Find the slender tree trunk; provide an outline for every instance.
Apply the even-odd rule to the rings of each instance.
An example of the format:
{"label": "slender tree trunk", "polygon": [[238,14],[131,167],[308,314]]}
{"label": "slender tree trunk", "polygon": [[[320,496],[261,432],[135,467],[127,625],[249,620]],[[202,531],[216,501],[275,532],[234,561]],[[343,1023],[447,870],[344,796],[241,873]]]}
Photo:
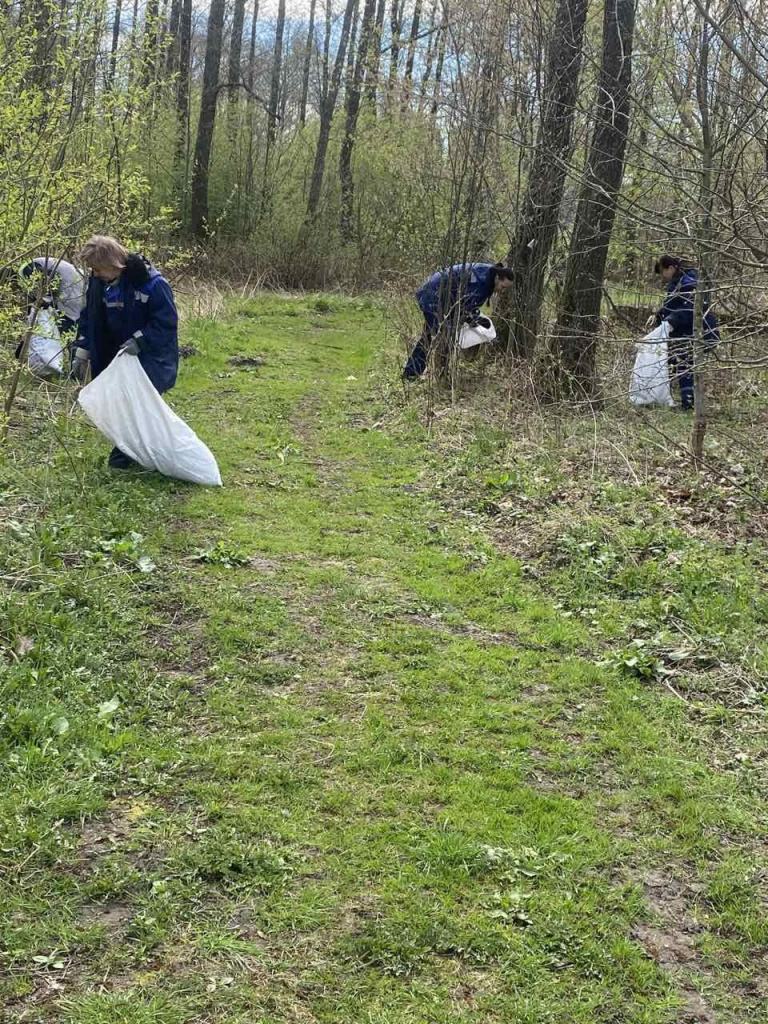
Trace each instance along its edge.
{"label": "slender tree trunk", "polygon": [[354,8],[349,41],[347,49],[347,60],[345,80],[344,84],[345,88],[345,97],[351,85],[354,74],[355,66],[356,51],[355,46],[357,35],[359,16],[359,6],[360,0],[356,0]]}
{"label": "slender tree trunk", "polygon": [[415,0],[414,10],[411,25],[405,72],[405,87],[403,97],[403,107],[405,108],[409,103],[411,95],[416,48],[416,43],[420,26],[423,0]]}
{"label": "slender tree trunk", "polygon": [[155,82],[157,66],[159,12],[159,0],[148,0],[145,15],[142,62],[142,68],[140,81],[143,88],[147,88]]}
{"label": "slender tree trunk", "polygon": [[214,135],[222,46],[223,29],[226,0],[212,0],[209,14],[200,113],[194,159],[191,194],[192,208],[192,229],[194,234],[200,237],[205,235],[208,227],[208,195],[210,160]]}
{"label": "slender tree trunk", "polygon": [[389,79],[388,86],[389,100],[391,104],[397,85],[400,48],[404,2],[406,0],[391,0],[390,19],[390,29],[391,33]]}
{"label": "slender tree trunk", "polygon": [[272,67],[267,140],[269,145],[274,144],[276,138],[277,130],[283,55],[283,43],[286,9],[286,0],[279,0],[275,39],[274,54]]}
{"label": "slender tree trunk", "polygon": [[166,77],[176,74],[178,70],[180,50],[180,35],[182,4],[182,0],[172,0],[170,16],[169,33],[170,40],[166,54]]}
{"label": "slender tree trunk", "polygon": [[445,26],[441,25],[438,31],[437,54],[437,58],[435,70],[435,81],[433,94],[432,113],[434,119],[437,115],[439,108],[440,92],[445,58],[446,48],[445,38],[446,34]]}
{"label": "slender tree trunk", "polygon": [[314,162],[307,208],[307,223],[311,222],[316,214],[321,194],[332,121],[335,110],[349,38],[353,12],[357,0],[347,0],[342,27],[332,74],[322,102],[320,117],[320,129]]}
{"label": "slender tree trunk", "polygon": [[192,25],[192,0],[182,0],[179,31],[179,57],[176,96],[177,122],[177,172],[182,198],[185,194],[188,170],[189,134],[189,104]]}
{"label": "slender tree trunk", "polygon": [[301,127],[305,126],[306,120],[312,57],[316,49],[315,30],[316,0],[311,0],[307,38],[302,75],[302,82],[299,112],[299,122]]}
{"label": "slender tree trunk", "polygon": [[519,272],[518,285],[504,293],[506,301],[499,303],[503,321],[500,325],[500,342],[517,356],[529,359],[535,351],[546,268],[557,230],[559,211],[568,164],[572,153],[572,133],[582,55],[582,43],[588,0],[559,0],[549,44],[544,79],[543,113],[516,235],[507,262]]}
{"label": "slender tree trunk", "polygon": [[[235,0],[228,64],[228,82],[235,83],[241,81],[241,71],[243,32],[245,13],[245,0]],[[229,92],[228,101],[228,135],[230,147],[234,150],[237,134],[238,115],[240,96],[240,89],[233,88]]]}
{"label": "slender tree trunk", "polygon": [[380,71],[381,55],[381,44],[383,33],[383,25],[386,9],[386,0],[378,0],[374,28],[371,41],[369,58],[367,64],[365,84],[365,94],[366,102],[370,107],[372,115],[376,115],[378,83]]}
{"label": "slender tree trunk", "polygon": [[116,0],[112,30],[108,79],[108,89],[113,88],[116,71],[117,49],[118,51],[121,25],[121,16],[122,0]]}
{"label": "slender tree trunk", "polygon": [[615,217],[617,197],[621,186],[629,125],[632,51],[635,10],[635,0],[605,0],[603,25],[602,58],[595,107],[595,120],[571,242],[560,312],[554,339],[555,372],[560,389],[590,395],[594,392],[596,344],[599,333],[603,286],[609,245]]}
{"label": "slender tree trunk", "polygon": [[438,0],[433,0],[429,18],[429,33],[425,68],[421,79],[420,94],[418,107],[420,113],[423,109],[424,104],[432,74],[436,53],[436,45],[437,41],[435,29],[436,23]]}
{"label": "slender tree trunk", "polygon": [[351,239],[354,192],[354,183],[352,171],[352,158],[355,143],[363,80],[370,51],[371,38],[373,31],[376,0],[365,0],[356,62],[354,68],[352,80],[347,90],[345,131],[340,154],[340,173],[342,204],[341,215],[341,238],[346,242]]}
{"label": "slender tree trunk", "polygon": [[256,158],[254,132],[255,134],[255,98],[253,94],[255,79],[256,32],[259,12],[259,0],[254,0],[254,4],[251,25],[249,51],[249,60],[247,81],[249,89],[247,100],[247,144],[248,148],[246,166],[245,194],[247,203],[247,222],[249,226],[252,220],[251,202],[254,192],[254,182]]}

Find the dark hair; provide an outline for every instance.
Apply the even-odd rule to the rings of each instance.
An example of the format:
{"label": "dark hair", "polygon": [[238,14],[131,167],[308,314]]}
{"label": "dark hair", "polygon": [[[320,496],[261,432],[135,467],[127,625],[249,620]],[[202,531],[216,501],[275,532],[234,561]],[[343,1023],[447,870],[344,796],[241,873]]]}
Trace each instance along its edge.
{"label": "dark hair", "polygon": [[691,263],[683,258],[668,254],[664,254],[657,259],[654,268],[654,273],[659,274],[665,269],[673,267],[679,271],[682,272],[693,268]]}
{"label": "dark hair", "polygon": [[511,268],[506,266],[502,263],[497,263],[494,267],[495,272],[494,275],[494,280],[507,280],[512,281],[516,280],[518,276],[516,271]]}

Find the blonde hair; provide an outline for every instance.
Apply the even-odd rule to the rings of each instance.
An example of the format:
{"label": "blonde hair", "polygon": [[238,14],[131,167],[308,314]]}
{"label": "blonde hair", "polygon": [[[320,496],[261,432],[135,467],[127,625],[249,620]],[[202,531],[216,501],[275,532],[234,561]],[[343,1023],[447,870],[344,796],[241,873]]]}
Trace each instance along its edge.
{"label": "blonde hair", "polygon": [[81,255],[82,261],[89,267],[124,269],[127,263],[129,253],[118,240],[110,236],[100,235],[92,235],[83,247]]}

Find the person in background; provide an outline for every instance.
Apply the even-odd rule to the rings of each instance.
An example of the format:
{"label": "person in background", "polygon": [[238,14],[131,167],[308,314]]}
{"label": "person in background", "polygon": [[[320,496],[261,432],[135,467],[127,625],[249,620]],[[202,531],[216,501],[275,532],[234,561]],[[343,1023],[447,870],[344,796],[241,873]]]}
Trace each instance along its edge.
{"label": "person in background", "polygon": [[438,334],[445,329],[455,330],[460,323],[481,323],[484,318],[480,317],[480,309],[493,295],[511,287],[515,280],[515,272],[502,264],[480,263],[460,263],[435,273],[416,293],[417,302],[425,319],[424,329],[405,366],[403,376],[407,381],[421,377],[426,370],[429,353]]}
{"label": "person in background", "polygon": [[[695,404],[694,385],[694,338],[696,331],[694,320],[695,298],[699,280],[697,270],[687,265],[681,258],[665,254],[656,261],[654,270],[667,288],[663,305],[649,320],[647,326],[652,329],[667,320],[669,326],[669,333],[667,341],[670,376],[678,381],[682,410],[692,410]],[[706,348],[714,347],[720,339],[717,321],[707,302],[705,306],[704,327],[704,341]]]}
{"label": "person in background", "polygon": [[[172,388],[176,381],[179,361],[178,338],[178,316],[171,288],[166,279],[140,254],[128,252],[120,242],[109,236],[94,235],[86,243],[82,252],[83,263],[91,269],[85,307],[80,317],[75,353],[75,362],[78,373],[89,361],[92,375],[96,377],[117,357],[128,354],[137,356],[149,379],[160,394]],[[134,462],[117,448],[113,448],[107,463],[113,469],[129,469]]]}
{"label": "person in background", "polygon": [[[26,283],[28,305],[32,308],[37,304],[37,289],[34,284],[35,274],[44,275],[47,294],[42,297],[41,308],[52,308],[56,315],[56,322],[63,345],[70,350],[76,334],[77,323],[85,303],[86,279],[82,271],[67,261],[51,257],[36,257],[20,268],[19,275]],[[21,345],[17,351],[17,358],[20,352]]]}

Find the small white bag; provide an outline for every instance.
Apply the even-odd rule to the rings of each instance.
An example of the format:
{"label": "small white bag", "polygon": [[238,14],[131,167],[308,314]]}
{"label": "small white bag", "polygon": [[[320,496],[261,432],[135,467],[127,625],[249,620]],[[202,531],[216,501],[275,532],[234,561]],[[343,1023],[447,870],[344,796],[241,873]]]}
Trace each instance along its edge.
{"label": "small white bag", "polygon": [[[50,379],[63,375],[63,349],[54,314],[50,309],[38,309],[28,347],[28,366],[32,373],[44,379]],[[30,314],[30,324],[34,314]]]}
{"label": "small white bag", "polygon": [[172,477],[203,485],[221,486],[222,482],[215,458],[207,447],[184,421],[172,411],[151,383],[137,356],[124,354],[116,356],[103,372],[80,391],[78,401],[89,419],[121,451],[145,468]]}
{"label": "small white bag", "polygon": [[637,352],[631,376],[629,388],[629,401],[634,406],[656,405],[664,407],[673,407],[675,403],[672,398],[670,388],[667,342],[669,328],[666,321],[635,344]]}
{"label": "small white bag", "polygon": [[493,324],[489,319],[490,327],[484,327],[480,325],[471,326],[467,324],[462,326],[459,337],[459,348],[466,349],[495,340],[496,336],[496,331]]}

